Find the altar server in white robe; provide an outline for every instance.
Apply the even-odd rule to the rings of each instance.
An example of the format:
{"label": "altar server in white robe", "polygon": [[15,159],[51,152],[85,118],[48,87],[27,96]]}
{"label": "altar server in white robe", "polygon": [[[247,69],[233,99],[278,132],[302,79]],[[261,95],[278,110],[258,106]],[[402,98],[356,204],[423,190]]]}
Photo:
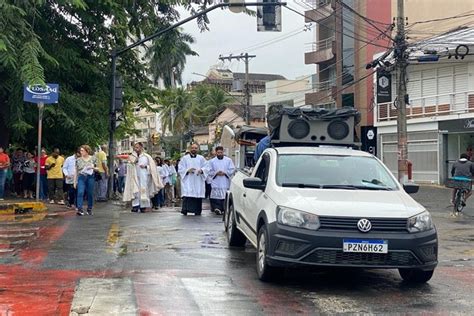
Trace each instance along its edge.
{"label": "altar server in white robe", "polygon": [[224,210],[224,204],[226,193],[230,186],[231,179],[235,171],[235,167],[233,161],[229,158],[224,155],[224,148],[221,146],[217,146],[215,150],[216,152],[216,157],[209,161],[209,178],[211,182],[211,193],[210,195],[211,211],[214,211],[217,215],[221,215]]}
{"label": "altar server in white robe", "polygon": [[180,162],[178,168],[178,172],[181,177],[181,181],[182,209],[181,213],[186,216],[188,212],[195,213],[195,215],[201,215],[202,209],[202,200],[205,196],[205,181],[208,175],[208,163],[204,157],[198,154],[198,144],[192,144],[190,150],[190,154],[184,156]]}
{"label": "altar server in white robe", "polygon": [[132,212],[144,212],[146,208],[151,208],[151,199],[163,186],[160,178],[157,172],[156,164],[151,156],[144,152],[142,143],[136,143],[134,146],[134,153],[129,156],[127,167],[127,174],[123,199],[125,201],[132,201]]}

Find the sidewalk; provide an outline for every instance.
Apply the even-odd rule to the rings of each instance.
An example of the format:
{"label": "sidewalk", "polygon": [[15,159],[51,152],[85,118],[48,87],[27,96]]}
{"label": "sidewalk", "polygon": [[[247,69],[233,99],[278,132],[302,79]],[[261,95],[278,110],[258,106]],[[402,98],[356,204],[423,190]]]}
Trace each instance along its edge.
{"label": "sidewalk", "polygon": [[8,198],[3,201],[0,201],[0,215],[28,214],[29,213],[43,213],[48,211],[48,209],[44,202],[31,199],[30,200],[24,199],[12,198]]}

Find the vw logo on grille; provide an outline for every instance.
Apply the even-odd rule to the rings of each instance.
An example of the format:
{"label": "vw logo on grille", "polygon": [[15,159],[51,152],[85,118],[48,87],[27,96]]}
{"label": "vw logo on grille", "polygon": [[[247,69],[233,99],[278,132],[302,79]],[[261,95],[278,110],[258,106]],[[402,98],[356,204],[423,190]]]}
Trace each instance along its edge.
{"label": "vw logo on grille", "polygon": [[360,219],[357,224],[357,226],[360,231],[365,233],[370,231],[372,227],[371,222],[367,219]]}

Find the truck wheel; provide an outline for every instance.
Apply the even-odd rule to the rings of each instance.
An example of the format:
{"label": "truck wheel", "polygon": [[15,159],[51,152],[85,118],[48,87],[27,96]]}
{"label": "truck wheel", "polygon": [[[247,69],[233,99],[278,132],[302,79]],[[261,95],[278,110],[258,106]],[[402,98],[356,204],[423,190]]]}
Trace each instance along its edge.
{"label": "truck wheel", "polygon": [[229,202],[229,204],[226,204],[224,208],[223,220],[224,224],[224,229],[226,233],[228,230],[228,217],[230,204],[233,202]]}
{"label": "truck wheel", "polygon": [[404,269],[400,268],[399,271],[400,276],[406,281],[412,283],[425,283],[429,281],[433,275],[434,271],[435,270],[422,271],[424,270],[418,269]]}
{"label": "truck wheel", "polygon": [[266,229],[266,225],[262,225],[258,233],[256,261],[258,278],[262,281],[268,282],[274,280],[278,276],[282,269],[278,267],[273,267],[268,265],[266,258],[267,255],[269,242],[268,233]]}
{"label": "truck wheel", "polygon": [[235,219],[234,209],[232,204],[230,204],[228,208],[226,213],[227,217],[226,224],[227,222],[227,235],[228,245],[234,247],[244,247],[246,243],[246,237],[238,230],[236,226]]}

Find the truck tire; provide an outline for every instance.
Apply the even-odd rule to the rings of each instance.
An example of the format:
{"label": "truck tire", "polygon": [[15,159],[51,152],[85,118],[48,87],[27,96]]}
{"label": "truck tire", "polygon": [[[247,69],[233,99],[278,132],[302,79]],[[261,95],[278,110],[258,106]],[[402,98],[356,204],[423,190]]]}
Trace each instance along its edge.
{"label": "truck tire", "polygon": [[246,239],[245,235],[237,229],[235,221],[235,217],[233,205],[234,204],[230,203],[226,213],[226,226],[228,245],[232,247],[244,247],[246,243]]}
{"label": "truck tire", "polygon": [[268,265],[266,258],[268,250],[269,239],[267,230],[266,225],[262,225],[258,233],[257,246],[256,259],[256,263],[257,273],[258,277],[261,281],[268,282],[275,280],[281,273],[282,269],[278,267],[273,267]]}
{"label": "truck tire", "polygon": [[404,269],[400,268],[399,273],[403,280],[410,283],[415,283],[419,284],[428,282],[431,278],[433,276],[434,270],[430,270],[426,271],[419,269],[415,269],[411,268]]}

